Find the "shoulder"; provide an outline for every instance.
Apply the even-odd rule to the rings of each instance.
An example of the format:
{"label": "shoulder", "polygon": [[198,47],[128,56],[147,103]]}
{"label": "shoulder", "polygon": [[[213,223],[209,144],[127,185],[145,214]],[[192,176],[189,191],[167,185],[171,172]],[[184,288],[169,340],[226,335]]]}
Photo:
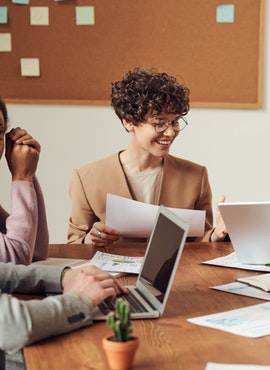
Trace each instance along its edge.
{"label": "shoulder", "polygon": [[177,169],[188,170],[197,171],[201,172],[206,171],[206,167],[195,162],[184,159],[170,155],[168,155],[165,160],[165,166],[168,167],[177,167]]}

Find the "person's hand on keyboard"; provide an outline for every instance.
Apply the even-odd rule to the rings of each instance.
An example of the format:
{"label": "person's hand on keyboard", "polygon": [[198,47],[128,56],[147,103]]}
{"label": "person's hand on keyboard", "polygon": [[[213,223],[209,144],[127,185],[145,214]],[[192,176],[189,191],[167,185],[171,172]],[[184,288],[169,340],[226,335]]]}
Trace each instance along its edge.
{"label": "person's hand on keyboard", "polygon": [[63,274],[62,280],[62,284],[64,293],[73,292],[83,296],[87,299],[91,301],[94,305],[97,305],[105,299],[108,298],[114,299],[118,294],[127,292],[127,289],[119,284],[115,278],[107,272],[100,269],[95,266],[87,266],[82,268],[66,269]]}

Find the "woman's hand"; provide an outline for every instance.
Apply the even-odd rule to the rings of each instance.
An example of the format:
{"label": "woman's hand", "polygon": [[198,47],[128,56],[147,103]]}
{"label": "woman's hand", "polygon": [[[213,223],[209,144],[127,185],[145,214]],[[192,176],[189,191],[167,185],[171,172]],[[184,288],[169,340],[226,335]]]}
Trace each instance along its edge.
{"label": "woman's hand", "polygon": [[111,244],[112,244],[120,239],[120,235],[119,231],[107,226],[104,224],[100,222],[95,222],[97,223],[94,223],[92,228],[85,238],[85,243],[90,243],[94,246],[107,246]]}
{"label": "woman's hand", "polygon": [[[227,233],[226,227],[220,212],[218,208],[217,210],[216,217],[216,226],[211,236],[211,241],[213,242],[222,241],[226,237]],[[225,202],[225,196],[223,195],[221,195],[219,199],[219,203],[224,202]]]}
{"label": "woman's hand", "polygon": [[19,180],[28,181],[32,181],[36,171],[40,152],[41,148],[39,143],[25,130],[18,127],[6,134],[6,150],[5,154],[8,165],[11,173],[13,181]]}

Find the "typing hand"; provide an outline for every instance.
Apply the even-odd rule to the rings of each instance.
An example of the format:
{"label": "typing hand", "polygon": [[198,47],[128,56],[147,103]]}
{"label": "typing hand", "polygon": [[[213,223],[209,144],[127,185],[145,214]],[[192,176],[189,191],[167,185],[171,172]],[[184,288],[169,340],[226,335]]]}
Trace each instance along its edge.
{"label": "typing hand", "polygon": [[64,293],[72,291],[82,294],[90,298],[94,305],[98,305],[100,303],[105,299],[109,297],[114,298],[122,292],[127,292],[126,288],[125,288],[118,284],[115,278],[107,272],[101,270],[95,266],[88,266],[81,268],[79,267],[71,269],[66,269],[63,274],[62,281],[63,291]]}

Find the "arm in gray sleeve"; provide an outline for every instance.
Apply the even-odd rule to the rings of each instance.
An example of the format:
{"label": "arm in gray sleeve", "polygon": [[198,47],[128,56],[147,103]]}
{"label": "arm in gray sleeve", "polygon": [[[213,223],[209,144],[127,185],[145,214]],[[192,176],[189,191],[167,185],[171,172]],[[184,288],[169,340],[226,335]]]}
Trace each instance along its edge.
{"label": "arm in gray sleeve", "polygon": [[77,294],[73,292],[51,296],[41,300],[34,299],[27,301],[23,301],[11,296],[6,293],[39,293],[52,292],[59,293],[62,291],[61,282],[62,273],[64,269],[60,267],[33,265],[28,266],[18,265],[11,263],[0,263],[0,348],[10,353],[15,352],[24,346],[45,338],[65,333],[74,330],[92,323],[92,302],[88,304]]}
{"label": "arm in gray sleeve", "polygon": [[36,300],[22,301],[7,294],[0,294],[0,348],[4,350],[8,353],[14,353],[25,346],[35,342],[39,340],[65,333],[72,331],[92,323],[92,309],[84,303],[75,295],[68,293],[61,295],[48,297],[42,300]]}

